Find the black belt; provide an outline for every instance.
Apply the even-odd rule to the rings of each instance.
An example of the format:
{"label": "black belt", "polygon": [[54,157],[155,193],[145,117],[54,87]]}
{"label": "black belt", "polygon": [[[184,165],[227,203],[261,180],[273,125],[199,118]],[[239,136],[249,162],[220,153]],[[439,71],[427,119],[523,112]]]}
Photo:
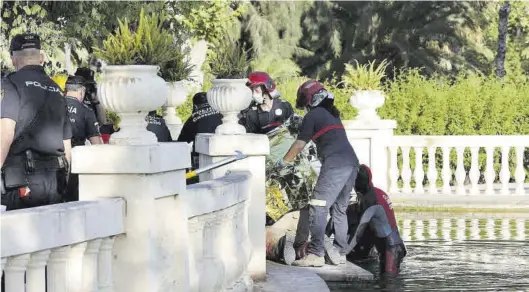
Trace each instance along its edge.
{"label": "black belt", "polygon": [[[65,167],[63,157],[50,156],[48,157],[40,157],[32,159],[32,166],[35,170],[48,169],[61,169]],[[6,160],[5,166],[22,167],[26,167],[28,162],[27,158],[24,156],[9,156]]]}

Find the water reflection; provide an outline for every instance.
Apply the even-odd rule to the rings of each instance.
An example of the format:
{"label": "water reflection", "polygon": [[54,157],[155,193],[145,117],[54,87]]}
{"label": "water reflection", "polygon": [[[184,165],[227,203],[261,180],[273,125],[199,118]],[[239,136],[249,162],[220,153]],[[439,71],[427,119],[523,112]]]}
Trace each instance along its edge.
{"label": "water reflection", "polygon": [[[340,292],[351,291],[529,291],[529,241],[529,220],[525,218],[466,218],[419,219],[404,219],[399,221],[401,232],[407,243],[408,255],[401,267],[401,273],[398,278],[390,280],[377,278],[374,282],[357,283],[352,285],[337,285],[329,282],[332,291]],[[377,262],[358,264],[375,274],[377,270]]]}

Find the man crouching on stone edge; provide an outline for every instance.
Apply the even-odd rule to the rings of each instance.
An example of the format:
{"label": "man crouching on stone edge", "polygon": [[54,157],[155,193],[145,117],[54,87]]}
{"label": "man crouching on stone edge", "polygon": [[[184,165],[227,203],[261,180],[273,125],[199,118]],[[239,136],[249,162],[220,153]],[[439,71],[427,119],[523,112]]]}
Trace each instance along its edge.
{"label": "man crouching on stone edge", "polygon": [[[349,236],[347,254],[347,260],[352,261],[364,260],[369,257],[370,250],[374,247],[378,253],[379,263],[379,271],[381,275],[394,275],[398,274],[401,263],[407,252],[403,241],[400,236],[394,212],[390,198],[384,191],[374,186],[372,182],[372,174],[370,168],[365,165],[361,165],[355,183],[355,190],[357,194],[357,202],[349,206],[347,212],[349,227]],[[332,232],[332,227],[329,223],[327,232]]]}
{"label": "man crouching on stone edge", "polygon": [[[360,165],[355,182],[355,190],[357,194],[357,202],[349,205],[347,209],[348,234],[347,247],[343,250],[347,255],[347,260],[352,262],[370,259],[371,250],[375,248],[378,254],[380,275],[393,276],[399,273],[400,265],[407,253],[405,245],[400,236],[394,212],[390,198],[385,192],[373,185],[371,170],[365,165]],[[295,221],[289,219],[294,219],[293,212],[286,215],[273,226],[267,229],[267,246],[272,260],[286,259],[293,250],[292,241],[287,239],[291,234],[284,235],[284,228],[295,229],[294,222],[284,225],[285,221]],[[295,249],[296,258],[302,258],[307,252],[305,244],[303,247]],[[330,236],[334,231],[332,219],[327,223],[326,236]],[[333,255],[326,250],[329,256]]]}

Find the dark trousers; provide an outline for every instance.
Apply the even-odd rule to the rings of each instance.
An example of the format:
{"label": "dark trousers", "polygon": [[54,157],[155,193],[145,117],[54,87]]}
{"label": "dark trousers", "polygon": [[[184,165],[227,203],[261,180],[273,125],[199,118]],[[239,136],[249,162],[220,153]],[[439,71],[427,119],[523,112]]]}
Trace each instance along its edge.
{"label": "dark trousers", "polygon": [[77,174],[71,173],[69,176],[68,184],[65,196],[65,201],[67,202],[78,201],[79,199],[79,175]]}
{"label": "dark trousers", "polygon": [[347,247],[347,242],[348,224],[346,212],[355,182],[358,171],[358,166],[334,167],[324,162],[322,166],[309,208],[309,220],[311,239],[307,251],[318,256],[324,256],[324,247],[323,243],[327,222],[327,218],[329,210],[332,218],[334,233],[334,245],[342,251]]}
{"label": "dark trousers", "polygon": [[10,189],[6,188],[6,193],[1,195],[1,201],[2,205],[5,205],[7,210],[21,209],[35,207],[59,203],[63,202],[61,188],[62,183],[58,170],[41,169],[27,175],[29,194],[23,198],[20,194],[19,188],[12,188]]}

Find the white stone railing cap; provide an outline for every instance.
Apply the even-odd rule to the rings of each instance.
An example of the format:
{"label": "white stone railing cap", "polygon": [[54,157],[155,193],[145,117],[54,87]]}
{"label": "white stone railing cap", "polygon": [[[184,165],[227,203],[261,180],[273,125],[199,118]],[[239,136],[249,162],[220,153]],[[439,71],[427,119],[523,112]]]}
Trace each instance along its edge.
{"label": "white stone railing cap", "polygon": [[249,181],[252,175],[249,171],[229,171],[227,175],[216,179],[188,186],[186,191],[181,197],[185,203],[188,217],[193,217],[227,208],[236,204],[244,202],[250,198],[250,194]]}
{"label": "white stone railing cap", "polygon": [[94,239],[106,237],[124,233],[125,202],[119,198],[113,198],[94,201],[81,201],[33,208],[2,212],[0,216],[1,232],[1,258],[29,253],[47,249],[69,245]]}
{"label": "white stone railing cap", "polygon": [[72,172],[86,174],[150,174],[190,168],[191,164],[190,149],[187,143],[169,142],[171,143],[159,143],[151,145],[136,145],[132,146],[124,145],[103,145],[81,146],[75,147],[72,151]]}
{"label": "white stone railing cap", "polygon": [[269,141],[268,137],[266,135],[256,134],[229,135],[205,134],[200,134],[196,136],[195,149],[196,152],[212,156],[230,156],[234,155],[233,145],[237,145],[237,150],[241,151],[244,155],[251,156],[259,156],[268,155],[270,150]]}

